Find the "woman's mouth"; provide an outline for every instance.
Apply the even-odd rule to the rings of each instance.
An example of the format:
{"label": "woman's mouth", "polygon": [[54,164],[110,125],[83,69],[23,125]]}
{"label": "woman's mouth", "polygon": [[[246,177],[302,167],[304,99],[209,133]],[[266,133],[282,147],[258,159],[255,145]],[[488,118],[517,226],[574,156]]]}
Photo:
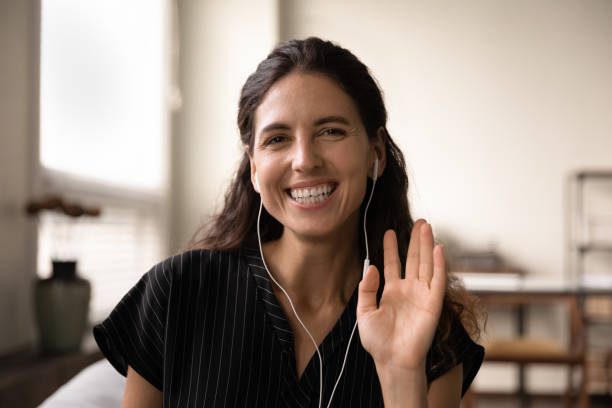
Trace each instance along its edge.
{"label": "woman's mouth", "polygon": [[305,188],[288,189],[287,192],[294,201],[301,204],[312,204],[319,203],[324,201],[335,191],[336,187],[336,183],[327,183]]}

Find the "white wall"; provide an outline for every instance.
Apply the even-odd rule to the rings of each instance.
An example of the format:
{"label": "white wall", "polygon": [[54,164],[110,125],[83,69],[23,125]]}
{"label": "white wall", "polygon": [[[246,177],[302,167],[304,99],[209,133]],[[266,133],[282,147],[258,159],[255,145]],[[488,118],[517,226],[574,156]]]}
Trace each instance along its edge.
{"label": "white wall", "polygon": [[180,85],[182,90],[184,105],[174,118],[173,219],[172,249],[177,250],[185,245],[199,224],[221,203],[225,187],[230,180],[242,151],[236,121],[239,92],[248,75],[254,71],[258,62],[274,47],[278,36],[276,0],[261,0],[246,2],[235,0],[179,1],[180,45]]}
{"label": "white wall", "polygon": [[[570,0],[510,1],[468,0],[464,1],[338,0],[333,2],[288,0],[281,3],[281,39],[302,38],[313,35],[332,40],[354,52],[372,71],[384,90],[389,114],[389,131],[406,154],[411,182],[410,200],[416,217],[425,217],[432,223],[435,233],[465,247],[480,248],[493,244],[506,259],[533,274],[560,279],[569,267],[566,260],[565,201],[564,184],[569,171],[578,168],[612,168],[612,3],[605,0],[579,2]],[[495,370],[487,367],[478,376],[482,388],[514,387],[514,377],[508,369]],[[531,375],[530,386],[537,390],[560,390],[566,382],[563,373],[549,371],[541,375]],[[561,332],[564,326],[556,314],[536,312],[530,326],[545,331]],[[490,330],[505,330],[504,325],[493,324]]]}
{"label": "white wall", "polygon": [[336,41],[352,51],[370,67],[386,94],[390,132],[406,154],[411,174],[411,198],[418,216],[428,216],[431,222],[469,246],[485,245],[490,241],[498,242],[501,253],[533,273],[557,275],[564,271],[563,184],[567,172],[578,167],[612,167],[612,4],[608,1],[489,1],[485,0],[453,1],[308,1],[284,1],[282,39],[316,35]]}
{"label": "white wall", "polygon": [[3,0],[0,4],[0,354],[31,344],[35,341],[31,300],[32,280],[35,276],[34,235],[33,225],[24,215],[23,206],[30,195],[31,157],[33,150],[32,132],[37,122],[33,102],[35,98],[36,59],[33,45],[35,41],[33,29],[37,17],[31,1]]}

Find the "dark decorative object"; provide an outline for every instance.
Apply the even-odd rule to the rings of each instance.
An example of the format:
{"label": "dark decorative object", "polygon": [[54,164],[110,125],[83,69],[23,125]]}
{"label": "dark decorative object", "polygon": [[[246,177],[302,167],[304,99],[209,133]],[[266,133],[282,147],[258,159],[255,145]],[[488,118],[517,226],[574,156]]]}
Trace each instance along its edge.
{"label": "dark decorative object", "polygon": [[88,280],[78,277],[76,273],[77,261],[52,261],[53,267],[52,277],[45,279],[38,279],[34,285],[36,317],[39,330],[41,351],[48,354],[63,353],[78,351],[87,325],[87,320],[91,295],[91,286]]}
{"label": "dark decorative object", "polygon": [[[91,295],[91,286],[89,281],[77,275],[77,259],[52,259],[52,277],[45,279],[37,279],[34,283],[34,297],[37,326],[39,330],[40,348],[44,354],[62,354],[76,351],[80,349],[83,336],[87,326],[87,320]],[[87,208],[75,203],[67,203],[61,198],[57,196],[50,196],[38,201],[30,201],[26,207],[26,212],[30,215],[37,215],[43,211],[47,210],[61,213],[73,219],[86,215],[95,217],[100,215],[100,210],[96,208]]]}

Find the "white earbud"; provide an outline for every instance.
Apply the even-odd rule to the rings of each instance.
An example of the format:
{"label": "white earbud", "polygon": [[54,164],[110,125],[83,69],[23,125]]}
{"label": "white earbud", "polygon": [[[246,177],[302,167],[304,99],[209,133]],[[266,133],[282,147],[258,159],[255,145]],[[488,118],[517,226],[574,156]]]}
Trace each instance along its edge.
{"label": "white earbud", "polygon": [[257,174],[255,174],[255,184],[257,188],[257,192],[261,192],[259,191],[261,190],[259,185],[258,180]]}
{"label": "white earbud", "polygon": [[373,175],[372,179],[374,180],[377,180],[378,176],[378,165],[379,161],[377,157],[374,164]]}

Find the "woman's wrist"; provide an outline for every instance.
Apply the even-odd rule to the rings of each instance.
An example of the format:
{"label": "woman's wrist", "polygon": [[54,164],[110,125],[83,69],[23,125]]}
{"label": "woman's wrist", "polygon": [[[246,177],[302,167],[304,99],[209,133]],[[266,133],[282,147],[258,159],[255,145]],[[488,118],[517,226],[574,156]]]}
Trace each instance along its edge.
{"label": "woman's wrist", "polygon": [[425,366],[413,369],[405,369],[389,365],[384,366],[380,365],[376,365],[377,372],[383,396],[384,404],[385,408],[408,407],[417,407],[421,408],[427,406],[427,382]]}

